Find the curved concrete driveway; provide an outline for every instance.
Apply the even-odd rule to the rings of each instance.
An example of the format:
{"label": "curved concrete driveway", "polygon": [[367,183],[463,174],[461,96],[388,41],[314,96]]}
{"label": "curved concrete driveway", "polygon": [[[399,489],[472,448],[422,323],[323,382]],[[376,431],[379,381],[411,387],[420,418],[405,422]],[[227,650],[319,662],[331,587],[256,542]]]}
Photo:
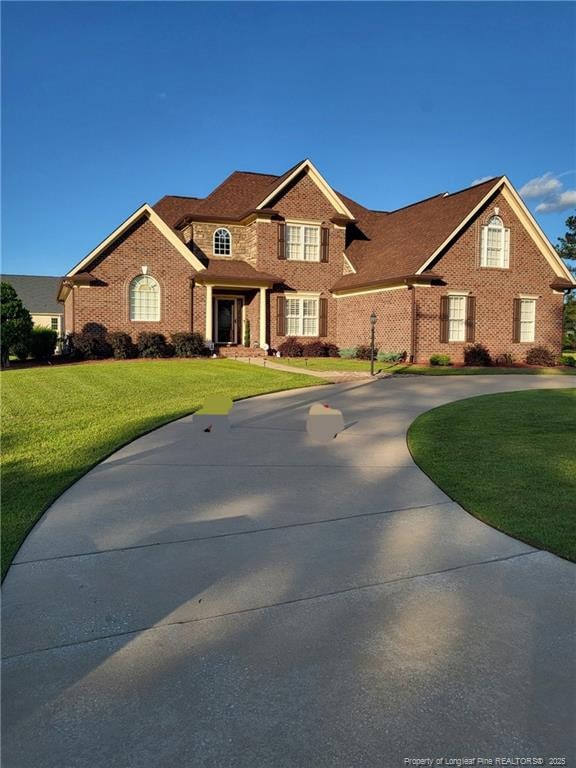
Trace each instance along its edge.
{"label": "curved concrete driveway", "polygon": [[[574,565],[491,530],[450,501],[413,463],[405,445],[405,429],[418,414],[441,403],[483,393],[575,386],[573,377],[488,376],[396,379],[338,385],[247,400],[235,406],[228,435],[196,431],[190,416],[139,439],[91,471],[56,502],[26,541],[7,577],[4,590],[4,768],[195,767],[297,768],[403,766],[405,758],[572,756]],[[306,409],[317,399],[342,409],[349,428],[329,445],[310,444],[305,431]]]}

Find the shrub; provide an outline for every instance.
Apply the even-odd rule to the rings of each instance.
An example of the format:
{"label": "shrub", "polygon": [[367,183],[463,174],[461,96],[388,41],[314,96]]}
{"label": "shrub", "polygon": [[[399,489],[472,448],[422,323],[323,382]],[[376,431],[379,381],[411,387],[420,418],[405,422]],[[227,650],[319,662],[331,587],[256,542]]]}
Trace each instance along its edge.
{"label": "shrub", "polygon": [[324,345],[325,349],[325,356],[331,358],[340,358],[340,351],[337,345],[331,343],[327,343]]}
{"label": "shrub", "polygon": [[137,338],[137,345],[139,357],[154,358],[168,357],[171,353],[163,334],[151,332],[141,332]]}
{"label": "shrub", "polygon": [[285,341],[281,343],[278,347],[278,349],[283,357],[301,357],[303,354],[303,346],[296,338],[292,337],[287,337]]}
{"label": "shrub", "polygon": [[250,347],[251,337],[250,319],[246,319],[245,321],[244,330],[244,346],[246,347]]}
{"label": "shrub", "polygon": [[572,350],[576,351],[576,333],[572,332],[569,332],[564,335],[563,344],[564,349]]}
{"label": "shrub", "polygon": [[180,333],[175,333],[171,335],[172,343],[177,357],[195,357],[205,355],[208,351],[205,345],[204,338],[202,334],[198,332],[184,332]]}
{"label": "shrub", "polygon": [[7,283],[1,281],[0,288],[0,306],[1,342],[0,355],[2,368],[9,365],[9,354],[15,345],[27,344],[31,335],[32,321],[30,313],[24,306],[13,287]]}
{"label": "shrub", "polygon": [[320,341],[314,341],[306,343],[303,347],[303,356],[308,357],[326,357],[326,353],[325,344]]}
{"label": "shrub", "polygon": [[450,356],[446,354],[434,354],[429,358],[430,366],[448,366],[452,365]]}
{"label": "shrub", "polygon": [[531,365],[552,367],[556,365],[556,357],[548,348],[541,346],[534,346],[528,350],[525,360],[527,364]]}
{"label": "shrub", "polygon": [[26,361],[29,355],[30,351],[30,339],[23,339],[13,344],[11,351],[20,361]]}
{"label": "shrub", "polygon": [[350,348],[344,348],[340,349],[340,357],[347,359],[349,359],[356,358],[357,348],[358,347],[352,347]]}
{"label": "shrub", "polygon": [[[356,346],[356,358],[362,360],[371,360],[371,345],[364,344]],[[378,347],[374,347],[374,359],[377,359],[378,353]]]}
{"label": "shrub", "polygon": [[513,356],[509,353],[502,353],[493,358],[493,365],[500,367],[510,367],[514,365],[514,360]]}
{"label": "shrub", "polygon": [[54,354],[58,337],[57,332],[50,329],[42,327],[33,327],[30,342],[30,353],[33,358],[37,360],[49,360]]}
{"label": "shrub", "polygon": [[492,363],[491,355],[486,347],[479,343],[474,344],[464,348],[464,359],[465,365],[472,366],[490,366]]}
{"label": "shrub", "polygon": [[379,352],[376,359],[380,362],[385,362],[396,363],[405,361],[407,357],[407,352]]}
{"label": "shrub", "polygon": [[559,360],[560,364],[566,366],[571,367],[575,367],[576,369],[576,357],[571,355],[562,355]]}
{"label": "shrub", "polygon": [[107,333],[105,338],[107,343],[111,348],[115,359],[128,359],[136,356],[136,349],[129,334],[119,331],[117,332],[111,332]]}
{"label": "shrub", "polygon": [[83,332],[70,334],[68,338],[68,346],[70,354],[74,357],[90,360],[110,357],[112,353],[110,346],[105,342],[101,334],[84,330]]}

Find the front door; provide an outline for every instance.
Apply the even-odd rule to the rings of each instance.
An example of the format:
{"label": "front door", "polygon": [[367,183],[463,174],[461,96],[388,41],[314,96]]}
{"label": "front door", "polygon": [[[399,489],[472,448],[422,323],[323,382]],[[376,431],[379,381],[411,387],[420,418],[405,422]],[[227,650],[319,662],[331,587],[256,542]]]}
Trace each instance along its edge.
{"label": "front door", "polygon": [[214,315],[215,333],[214,337],[217,344],[238,344],[238,299],[234,298],[215,298],[215,311]]}

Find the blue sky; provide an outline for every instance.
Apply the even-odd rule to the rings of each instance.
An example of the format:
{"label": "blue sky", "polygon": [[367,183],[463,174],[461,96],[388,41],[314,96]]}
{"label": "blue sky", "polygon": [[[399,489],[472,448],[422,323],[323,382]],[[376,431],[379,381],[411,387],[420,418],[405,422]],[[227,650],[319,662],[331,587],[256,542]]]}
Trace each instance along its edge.
{"label": "blue sky", "polygon": [[203,196],[235,169],[279,173],[308,156],[335,188],[369,207],[391,210],[442,191],[455,191],[485,177],[505,173],[520,190],[552,243],[565,232],[564,222],[576,204],[575,4],[561,2],[335,3],[3,2],[3,272],[62,275],[144,201],[153,203],[164,194]]}

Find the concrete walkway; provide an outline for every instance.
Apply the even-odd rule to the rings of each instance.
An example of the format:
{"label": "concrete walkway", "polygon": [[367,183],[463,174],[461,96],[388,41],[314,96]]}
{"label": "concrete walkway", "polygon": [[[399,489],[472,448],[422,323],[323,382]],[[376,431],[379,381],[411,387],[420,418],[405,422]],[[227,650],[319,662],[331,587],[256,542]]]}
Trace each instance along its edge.
{"label": "concrete walkway", "polygon": [[[576,386],[574,377],[490,376],[391,379],[343,384],[246,400],[234,407],[229,434],[198,432],[190,416],[137,440],[88,473],[51,507],[18,554],[4,584],[4,687],[3,768],[237,768],[384,768],[407,765],[405,758],[520,757],[573,757],[574,565],[498,533],[473,518],[443,494],[413,463],[405,444],[405,429],[418,414],[444,402],[485,393]],[[311,444],[304,429],[308,406],[319,399],[342,410],[349,427],[328,445]]]}
{"label": "concrete walkway", "polygon": [[[269,368],[294,374],[297,373],[310,376],[334,383],[338,383],[350,381],[367,380],[386,378],[390,378],[393,374],[383,371],[376,374],[372,377],[368,369],[364,371],[360,370],[353,371],[335,370],[326,371],[318,370],[306,367],[299,367],[278,362],[276,358],[265,357],[267,358],[238,358],[238,361],[253,365]],[[383,363],[375,363],[375,370],[381,370],[383,367]]]}

